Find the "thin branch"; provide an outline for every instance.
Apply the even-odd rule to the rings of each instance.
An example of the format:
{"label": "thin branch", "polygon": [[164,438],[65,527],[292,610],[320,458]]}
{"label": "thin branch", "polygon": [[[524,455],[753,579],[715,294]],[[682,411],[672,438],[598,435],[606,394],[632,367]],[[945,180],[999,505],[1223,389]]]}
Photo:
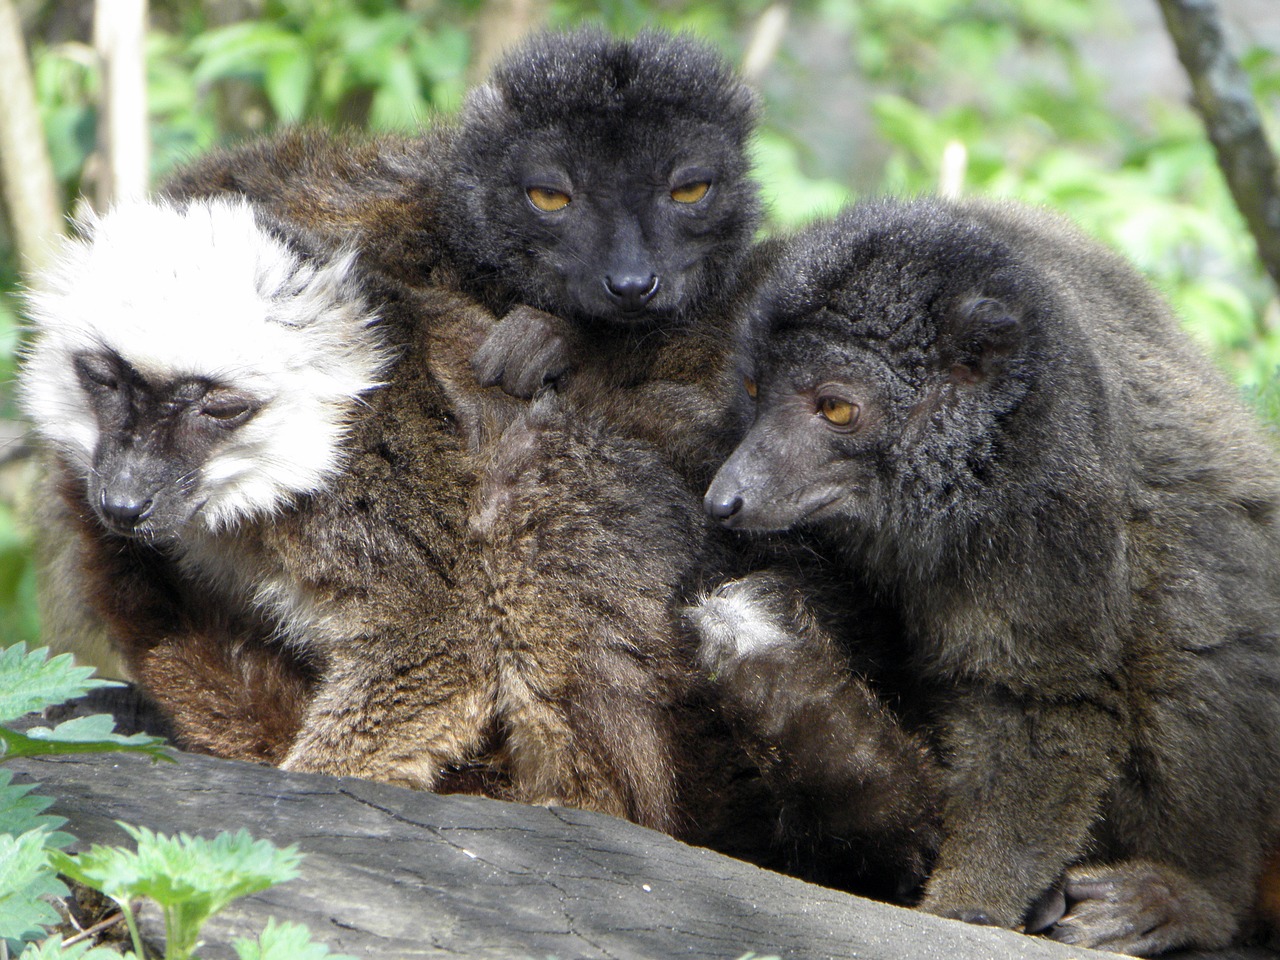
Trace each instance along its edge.
{"label": "thin branch", "polygon": [[62,941],[61,946],[65,948],[95,936],[119,923],[124,917],[123,912],[116,912],[97,923]]}
{"label": "thin branch", "polygon": [[21,22],[12,0],[0,0],[0,120],[0,178],[4,182],[6,207],[24,271],[34,271],[47,263],[64,225],[53,169],[36,102],[28,56],[22,34]]}
{"label": "thin branch", "polygon": [[1228,48],[1216,0],[1159,0],[1165,22],[1192,85],[1195,105],[1202,118],[1230,190],[1257,243],[1259,258],[1275,283],[1280,289],[1280,168],[1270,146],[1245,72]]}

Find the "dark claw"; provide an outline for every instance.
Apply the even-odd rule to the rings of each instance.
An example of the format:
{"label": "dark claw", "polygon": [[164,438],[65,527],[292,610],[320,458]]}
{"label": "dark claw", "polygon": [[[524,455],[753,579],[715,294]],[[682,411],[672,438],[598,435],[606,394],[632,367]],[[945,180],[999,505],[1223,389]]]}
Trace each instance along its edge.
{"label": "dark claw", "polygon": [[533,355],[528,362],[504,379],[503,384],[504,390],[511,395],[523,399],[530,398],[545,386],[553,383],[562,377],[568,368],[564,342],[556,336],[553,341],[546,344]]}
{"label": "dark claw", "polygon": [[1048,937],[1057,942],[1069,945],[1080,945],[1089,943],[1087,935],[1071,918],[1063,918],[1044,932]]}

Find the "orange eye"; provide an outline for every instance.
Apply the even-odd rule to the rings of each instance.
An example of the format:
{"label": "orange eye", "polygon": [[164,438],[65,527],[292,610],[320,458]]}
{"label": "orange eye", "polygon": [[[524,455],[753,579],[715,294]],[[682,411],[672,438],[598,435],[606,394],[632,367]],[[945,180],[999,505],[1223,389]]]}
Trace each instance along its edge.
{"label": "orange eye", "polygon": [[743,381],[746,392],[751,399],[756,399],[758,394],[758,384],[749,376],[744,376]]}
{"label": "orange eye", "polygon": [[819,401],[818,411],[827,421],[836,426],[848,426],[856,421],[860,409],[856,404],[833,397],[824,397]]}
{"label": "orange eye", "polygon": [[570,195],[561,191],[540,187],[529,187],[526,192],[532,204],[538,209],[545,212],[553,212],[561,210],[568,206],[571,201]]}
{"label": "orange eye", "polygon": [[678,186],[672,189],[671,196],[675,201],[685,204],[692,204],[698,202],[706,196],[710,188],[711,184],[705,181],[700,181]]}

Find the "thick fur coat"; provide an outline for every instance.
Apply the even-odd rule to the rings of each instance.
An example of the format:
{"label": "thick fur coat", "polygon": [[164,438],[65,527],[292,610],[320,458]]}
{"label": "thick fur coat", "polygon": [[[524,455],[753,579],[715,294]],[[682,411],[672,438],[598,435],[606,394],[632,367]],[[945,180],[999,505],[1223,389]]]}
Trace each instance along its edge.
{"label": "thick fur coat", "polygon": [[1013,204],[869,203],[799,234],[782,252],[744,337],[744,366],[755,424],[706,494],[708,509],[728,526],[745,530],[810,529],[903,615],[901,657],[915,683],[915,702],[943,762],[943,841],[922,905],[933,913],[1008,926],[1019,924],[1064,874],[1068,913],[1052,930],[1062,940],[1146,955],[1179,946],[1217,947],[1248,932],[1259,874],[1275,843],[1280,777],[1280,466],[1273,443],[1135,270],[1063,221]]}

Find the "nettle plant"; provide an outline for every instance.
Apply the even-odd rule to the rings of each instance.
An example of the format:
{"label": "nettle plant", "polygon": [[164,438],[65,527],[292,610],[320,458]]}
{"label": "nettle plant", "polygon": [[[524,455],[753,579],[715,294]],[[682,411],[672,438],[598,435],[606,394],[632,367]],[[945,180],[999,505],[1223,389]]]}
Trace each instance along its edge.
{"label": "nettle plant", "polygon": [[[12,783],[12,772],[0,767],[0,960],[13,956],[23,960],[102,960],[121,957],[115,949],[93,946],[86,932],[64,940],[54,929],[62,922],[54,903],[71,895],[66,878],[98,891],[116,903],[130,933],[133,949],[124,956],[145,960],[153,958],[138,933],[137,904],[151,899],[163,912],[165,931],[164,960],[196,958],[203,923],[235,899],[295,878],[302,858],[295,847],[279,848],[242,830],[205,839],[184,834],[171,837],[121,823],[121,828],[133,838],[137,849],[97,845],[75,856],[65,850],[75,839],[61,830],[66,819],[45,812],[54,800],[34,792],[34,785]],[[105,714],[74,718],[53,726],[35,726],[20,732],[11,725],[21,717],[114,683],[93,677],[93,669],[76,665],[69,654],[50,657],[44,648],[28,651],[23,643],[0,650],[0,761],[40,755],[113,751],[141,752],[157,760],[168,760],[162,740],[144,735],[123,736],[114,732],[114,720]],[[305,926],[271,920],[256,939],[235,939],[232,945],[241,960],[355,960],[330,953],[325,945],[312,942]]]}

